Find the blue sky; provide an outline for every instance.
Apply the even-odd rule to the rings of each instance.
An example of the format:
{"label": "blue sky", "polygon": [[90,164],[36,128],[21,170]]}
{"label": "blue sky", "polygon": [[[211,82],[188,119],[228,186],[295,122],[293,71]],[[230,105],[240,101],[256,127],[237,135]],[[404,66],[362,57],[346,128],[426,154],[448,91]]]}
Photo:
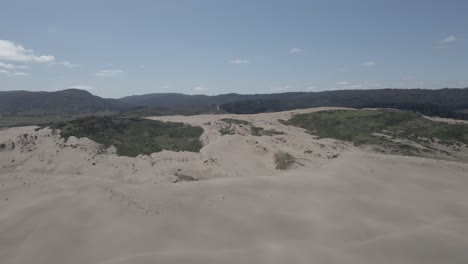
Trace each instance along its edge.
{"label": "blue sky", "polygon": [[222,0],[114,1],[18,0],[1,0],[0,8],[0,90],[37,90],[52,91],[75,87],[86,89],[97,95],[116,98],[128,95],[158,92],[175,92],[192,94],[253,93],[270,93],[294,91],[315,91],[339,89],[413,88],[468,87],[468,1],[442,0],[438,1],[428,0],[340,0],[298,1]]}

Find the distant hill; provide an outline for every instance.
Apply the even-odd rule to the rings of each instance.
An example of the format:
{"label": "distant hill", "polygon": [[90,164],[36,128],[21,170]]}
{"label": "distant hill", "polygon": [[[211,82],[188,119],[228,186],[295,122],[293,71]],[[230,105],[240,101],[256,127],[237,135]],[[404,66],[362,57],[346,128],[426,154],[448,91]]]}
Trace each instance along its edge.
{"label": "distant hill", "polygon": [[106,111],[115,112],[129,109],[131,107],[125,103],[115,99],[106,99],[93,95],[86,91],[75,89],[61,90],[63,91],[48,92],[14,91],[8,91],[0,92],[0,114],[30,115],[64,115],[91,114]]}
{"label": "distant hill", "polygon": [[207,113],[221,113],[225,112],[241,114],[282,111],[305,108],[328,106],[334,106],[358,108],[392,108],[416,111],[426,115],[435,116],[468,119],[468,88],[462,89],[453,89],[446,88],[437,90],[421,89],[389,89],[367,90],[349,90],[314,92],[296,92],[269,94],[259,94],[245,95],[232,93],[213,96],[203,95],[189,95],[174,93],[158,93],[124,97],[120,99],[106,99],[93,95],[87,91],[72,89],[54,92],[38,92],[18,91],[0,92],[0,114],[5,115],[11,114],[36,116],[43,115],[87,115],[102,112],[110,113],[120,112],[124,116],[173,115],[177,114],[188,115]]}
{"label": "distant hill", "polygon": [[182,107],[184,106],[176,107],[138,107],[130,109],[131,110],[121,112],[118,116],[121,117],[139,117],[158,116],[181,115],[190,116],[190,115],[213,114],[225,114],[226,112],[220,109],[214,105],[209,105],[207,106],[194,106]]}
{"label": "distant hill", "polygon": [[284,111],[288,110],[314,107],[331,106],[359,108],[392,108],[416,111],[426,115],[456,118],[468,119],[467,108],[468,110],[468,88],[462,89],[451,89],[446,88],[437,90],[421,89],[389,89],[367,90],[352,90],[330,91],[311,93],[304,93],[298,98],[287,97],[276,99],[263,99],[247,100],[224,104],[219,107],[226,112],[241,114],[248,114],[266,112]]}
{"label": "distant hill", "polygon": [[174,93],[157,93],[124,97],[119,99],[121,101],[129,104],[147,107],[159,107],[163,108],[178,107],[188,107],[203,106],[218,105],[238,102],[247,100],[268,99],[272,100],[281,99],[297,99],[308,93],[300,92],[295,92],[293,93],[269,94],[261,94],[245,95],[232,93],[213,96],[203,95],[190,95]]}
{"label": "distant hill", "polygon": [[226,94],[213,96],[201,95],[190,95],[171,93],[150,94],[124,97],[119,100],[126,103],[150,108],[134,111],[129,115],[140,115],[146,113],[150,113],[154,115],[164,115],[169,113],[186,115],[200,113],[201,109],[205,110],[219,107],[218,111],[242,114],[282,111],[305,108],[328,106],[335,106],[359,108],[392,108],[416,111],[431,116],[436,116],[468,119],[468,88],[462,89],[453,89],[446,88],[437,90],[423,89],[387,89],[365,90],[347,90],[316,92],[294,92],[286,93],[245,95],[239,94]]}

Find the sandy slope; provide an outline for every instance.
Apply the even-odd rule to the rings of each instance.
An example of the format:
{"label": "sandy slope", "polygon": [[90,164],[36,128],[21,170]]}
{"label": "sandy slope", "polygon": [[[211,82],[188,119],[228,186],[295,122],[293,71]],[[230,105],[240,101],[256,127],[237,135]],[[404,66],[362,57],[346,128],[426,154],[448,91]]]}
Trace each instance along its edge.
{"label": "sandy slope", "polygon": [[[110,150],[102,155],[98,145],[86,139],[71,139],[65,143],[49,130],[34,131],[34,127],[17,128],[0,131],[0,142],[7,142],[8,149],[0,152],[0,263],[80,263],[357,263],[468,263],[468,163],[378,154],[361,150],[346,143],[323,139],[317,140],[300,129],[279,124],[277,118],[288,119],[292,112],[267,114],[181,117],[158,117],[154,119],[186,122],[203,126],[205,146],[200,153],[176,153],[167,151],[137,158],[117,157]],[[241,127],[236,128],[238,134],[221,136],[218,131],[224,124],[218,120],[226,117],[247,120],[258,126],[285,132],[281,135],[255,137]],[[283,171],[275,169],[273,154],[285,150],[299,161],[291,169]],[[201,181],[173,183],[179,175],[189,175]],[[9,149],[14,141],[16,149]],[[295,112],[317,111],[310,109]]]}

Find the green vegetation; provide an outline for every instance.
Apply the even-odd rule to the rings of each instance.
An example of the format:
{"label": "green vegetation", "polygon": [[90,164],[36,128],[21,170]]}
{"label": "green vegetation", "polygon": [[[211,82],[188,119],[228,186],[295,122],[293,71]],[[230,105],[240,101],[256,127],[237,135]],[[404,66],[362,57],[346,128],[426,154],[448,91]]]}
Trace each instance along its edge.
{"label": "green vegetation", "polygon": [[229,124],[231,126],[221,128],[219,131],[221,135],[233,135],[235,134],[235,130],[233,126],[236,125],[249,127],[253,127],[253,124],[247,121],[243,120],[234,119],[228,118],[224,118],[219,120]]}
{"label": "green vegetation", "polygon": [[435,116],[468,120],[468,113],[463,110],[468,109],[468,88],[463,89],[442,89],[436,90],[414,89],[390,89],[330,91],[303,93],[284,93],[268,95],[259,95],[255,97],[246,97],[241,100],[221,104],[220,108],[230,113],[243,114],[249,114],[267,112],[273,112],[326,106],[360,108],[389,108],[414,111],[429,116]]}
{"label": "green vegetation", "polygon": [[182,174],[176,173],[177,174],[173,174],[178,178],[172,183],[185,182],[197,181],[199,180],[189,175]]}
{"label": "green vegetation", "polygon": [[[44,127],[53,124],[57,123],[70,121],[74,119],[82,118],[90,115],[88,114],[76,114],[72,115],[64,114],[61,115],[45,114],[39,111],[32,111],[27,113],[7,114],[1,115],[0,120],[0,127],[9,127],[30,126],[34,125]],[[98,116],[104,116],[113,115],[117,113],[113,111],[101,111],[93,113],[93,115]]]}
{"label": "green vegetation", "polygon": [[79,138],[86,137],[106,147],[115,146],[117,150],[118,155],[134,157],[140,154],[150,155],[152,153],[164,150],[197,152],[201,149],[202,145],[199,138],[203,132],[203,128],[191,126],[181,123],[165,122],[136,118],[128,118],[106,117],[92,116],[50,126],[51,129],[60,129],[61,136],[67,139],[71,136]]}
{"label": "green vegetation", "polygon": [[229,124],[230,124],[230,127],[220,129],[219,132],[223,135],[231,135],[235,134],[235,129],[231,126],[235,125],[244,126],[250,129],[251,134],[254,136],[269,136],[281,134],[285,133],[274,130],[266,130],[263,128],[255,126],[250,122],[243,120],[234,119],[229,118],[225,118],[220,120]]}
{"label": "green vegetation", "polygon": [[2,150],[6,148],[6,144],[5,143],[1,143],[3,144],[0,144],[0,150]]}
{"label": "green vegetation", "polygon": [[233,119],[229,118],[224,118],[220,120],[224,122],[225,122],[231,125],[235,124],[236,125],[244,125],[248,126],[249,125],[253,125],[249,122],[244,120]]}
{"label": "green vegetation", "polygon": [[280,124],[284,125],[289,126],[289,125],[288,121],[287,121],[283,119],[279,119],[277,120]]}
{"label": "green vegetation", "polygon": [[220,134],[224,136],[225,135],[234,135],[235,133],[234,129],[233,129],[229,127],[225,127],[223,128],[222,128],[219,130]]}
{"label": "green vegetation", "polygon": [[262,128],[261,128],[262,130],[260,131],[260,135],[271,136],[276,135],[280,135],[284,134],[284,132],[273,130],[266,130]]}
{"label": "green vegetation", "polygon": [[307,129],[310,133],[315,134],[322,138],[333,138],[352,142],[356,145],[368,144],[377,145],[383,145],[409,152],[418,151],[410,144],[405,144],[397,139],[409,140],[429,148],[431,144],[437,141],[442,144],[447,145],[458,145],[461,143],[468,144],[468,125],[452,124],[431,121],[411,112],[396,110],[336,110],[334,111],[324,111],[313,113],[296,115],[288,121],[289,124]]}
{"label": "green vegetation", "polygon": [[68,89],[62,91],[46,92],[12,91],[0,91],[0,114],[5,115],[43,116],[84,115],[94,114],[100,112],[119,112],[130,108],[131,106],[118,100],[101,98],[86,91],[75,89]]}
{"label": "green vegetation", "polygon": [[151,94],[127,97],[119,99],[123,102],[137,106],[156,107],[165,107],[169,108],[176,107],[209,106],[219,105],[220,108],[230,113],[245,114],[281,111],[326,106],[361,108],[390,108],[415,111],[426,115],[464,119],[468,119],[468,113],[463,111],[468,109],[468,89],[446,89],[397,89],[349,90],[314,92],[293,92],[269,94],[253,94],[249,95],[235,94],[226,94],[214,96],[198,95],[188,95],[171,93],[159,94]]}
{"label": "green vegetation", "polygon": [[276,165],[276,169],[283,170],[284,170],[288,169],[291,165],[295,163],[295,158],[291,155],[289,153],[283,152],[279,152],[274,154],[274,161]]}
{"label": "green vegetation", "polygon": [[45,125],[49,125],[53,123],[68,121],[76,118],[77,117],[65,116],[3,116],[1,117],[0,118],[0,128],[3,127],[11,127],[26,126],[37,125],[41,126]]}
{"label": "green vegetation", "polygon": [[327,106],[359,108],[389,108],[414,111],[426,115],[468,120],[468,88],[463,89],[397,89],[351,90],[314,92],[294,92],[270,94],[253,94],[249,95],[233,94],[226,94],[214,96],[198,95],[188,95],[171,93],[131,96],[119,99],[104,99],[85,91],[74,89],[52,92],[4,91],[0,91],[0,127],[42,124],[58,121],[56,119],[70,120],[69,116],[75,118],[102,113],[108,115],[121,113],[119,117],[135,117],[175,115],[219,114],[224,113],[250,114],[255,113],[280,111]]}
{"label": "green vegetation", "polygon": [[251,125],[251,126],[250,130],[252,135],[255,136],[262,136],[263,134],[264,129],[260,127],[258,127]]}
{"label": "green vegetation", "polygon": [[284,134],[283,132],[274,130],[266,130],[260,127],[257,127],[252,125],[251,128],[251,134],[254,136],[270,136]]}
{"label": "green vegetation", "polygon": [[227,112],[217,109],[216,106],[192,106],[190,107],[173,107],[169,108],[159,107],[152,108],[142,107],[138,107],[124,112],[119,115],[119,117],[141,117],[158,116],[181,115],[190,116],[190,115],[213,114],[223,114]]}

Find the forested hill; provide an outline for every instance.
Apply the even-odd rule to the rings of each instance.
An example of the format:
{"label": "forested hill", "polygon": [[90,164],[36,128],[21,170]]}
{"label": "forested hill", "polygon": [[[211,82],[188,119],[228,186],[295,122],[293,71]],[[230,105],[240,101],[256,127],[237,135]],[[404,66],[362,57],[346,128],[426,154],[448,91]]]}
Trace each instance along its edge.
{"label": "forested hill", "polygon": [[210,96],[208,95],[191,95],[175,93],[155,93],[139,95],[129,96],[121,98],[119,100],[128,104],[147,107],[160,107],[164,108],[181,107],[196,107],[203,106],[218,105],[237,102],[249,100],[266,99],[272,100],[283,99],[295,99],[300,98],[307,94],[306,92],[288,92],[290,93],[267,94],[237,94],[233,93]]}
{"label": "forested hill", "polygon": [[351,90],[329,91],[303,94],[300,98],[270,99],[264,99],[248,100],[237,102],[224,104],[220,106],[224,111],[239,114],[246,114],[281,111],[296,109],[326,106],[333,106],[359,108],[392,108],[410,110],[416,111],[427,115],[436,116],[468,119],[468,88],[460,89],[450,89],[446,88],[437,90],[419,89],[390,89],[368,90]]}
{"label": "forested hill", "polygon": [[[358,108],[392,108],[410,110],[433,116],[468,119],[468,88],[460,89],[445,88],[436,90],[422,89],[390,89],[368,90],[348,90],[313,92],[296,92],[269,94],[259,94],[245,95],[232,93],[213,96],[203,95],[189,95],[173,93],[151,94],[132,96],[119,99],[107,99],[96,96],[86,91],[71,89],[54,92],[40,92],[18,91],[0,92],[0,114],[43,115],[57,115],[94,114],[98,112],[120,112],[129,116],[179,114],[188,115],[193,114],[227,112],[241,114],[282,111],[296,109],[327,106],[334,106]],[[125,112],[131,108],[131,112]]]}
{"label": "forested hill", "polygon": [[103,111],[120,111],[129,109],[131,107],[125,103],[115,99],[107,99],[96,96],[86,91],[75,89],[69,89],[65,90],[52,92],[13,91],[6,91],[0,92],[0,113],[7,114],[47,115],[84,114],[91,114]]}

